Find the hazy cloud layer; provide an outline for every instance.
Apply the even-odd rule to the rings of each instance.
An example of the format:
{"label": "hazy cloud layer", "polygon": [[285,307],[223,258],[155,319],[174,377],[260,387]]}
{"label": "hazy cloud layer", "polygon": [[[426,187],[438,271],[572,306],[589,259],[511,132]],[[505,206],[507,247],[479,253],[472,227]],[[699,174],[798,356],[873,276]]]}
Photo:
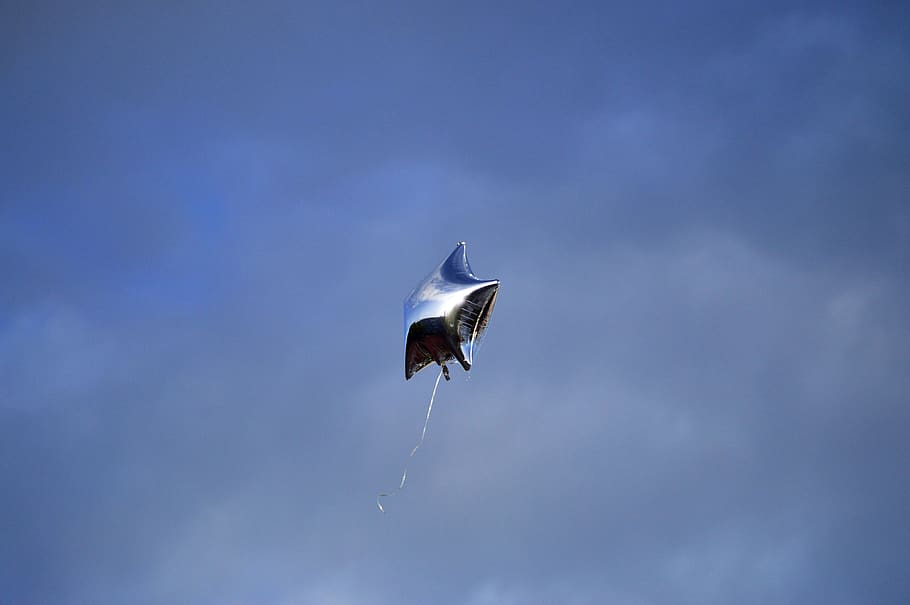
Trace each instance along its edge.
{"label": "hazy cloud layer", "polygon": [[[25,6],[3,9],[0,66],[2,124],[0,226],[0,603],[452,603],[904,603],[908,600],[910,376],[908,150],[910,91],[905,10],[862,2],[848,8],[782,3],[556,7],[459,5],[458,9],[359,4],[136,8],[104,3],[88,7]],[[408,487],[379,514],[374,494],[394,486],[423,420],[433,370],[404,382],[400,303],[411,287],[463,238],[478,276],[502,278],[501,297],[469,381],[458,368],[440,390],[426,443],[411,465]]]}

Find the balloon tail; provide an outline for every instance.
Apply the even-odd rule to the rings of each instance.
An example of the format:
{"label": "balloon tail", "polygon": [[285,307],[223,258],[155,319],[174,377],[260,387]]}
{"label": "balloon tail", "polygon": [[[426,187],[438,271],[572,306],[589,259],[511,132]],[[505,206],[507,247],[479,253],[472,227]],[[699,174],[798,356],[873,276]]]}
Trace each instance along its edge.
{"label": "balloon tail", "polygon": [[447,367],[443,365],[436,379],[429,403],[424,423],[419,440],[411,451],[405,464],[399,486],[395,490],[378,494],[376,500],[377,506],[381,512],[385,513],[385,510],[380,500],[384,497],[389,497],[395,495],[404,488],[407,477],[408,467],[409,463],[424,441],[433,405],[439,384],[444,373],[448,379]]}

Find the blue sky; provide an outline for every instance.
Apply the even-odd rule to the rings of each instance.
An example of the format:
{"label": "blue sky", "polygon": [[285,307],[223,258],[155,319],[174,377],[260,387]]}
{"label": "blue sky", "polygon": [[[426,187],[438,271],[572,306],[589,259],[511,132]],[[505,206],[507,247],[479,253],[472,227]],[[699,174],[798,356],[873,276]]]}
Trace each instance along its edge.
{"label": "blue sky", "polygon": [[[908,596],[910,324],[908,320],[910,76],[906,9],[890,3],[570,3],[458,3],[185,3],[170,7],[116,3],[5,5],[0,18],[0,275],[0,603],[399,604],[907,603]],[[496,311],[469,377],[457,367],[440,387],[426,442],[410,466],[408,487],[379,514],[374,495],[394,486],[423,421],[433,370],[404,382],[401,313],[403,297],[463,239],[477,276],[502,280]]]}

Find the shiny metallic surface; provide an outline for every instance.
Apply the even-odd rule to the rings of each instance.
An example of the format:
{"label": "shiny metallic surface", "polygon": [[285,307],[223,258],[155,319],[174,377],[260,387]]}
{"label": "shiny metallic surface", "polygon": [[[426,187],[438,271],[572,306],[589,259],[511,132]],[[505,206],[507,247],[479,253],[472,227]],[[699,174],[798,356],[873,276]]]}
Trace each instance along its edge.
{"label": "shiny metallic surface", "polygon": [[460,242],[449,256],[415,288],[404,302],[405,352],[405,376],[408,380],[418,371],[434,362],[444,367],[448,361],[457,360],[466,372],[470,370],[476,345],[488,324],[498,294],[499,280],[482,280],[475,277],[467,260],[464,242]]}

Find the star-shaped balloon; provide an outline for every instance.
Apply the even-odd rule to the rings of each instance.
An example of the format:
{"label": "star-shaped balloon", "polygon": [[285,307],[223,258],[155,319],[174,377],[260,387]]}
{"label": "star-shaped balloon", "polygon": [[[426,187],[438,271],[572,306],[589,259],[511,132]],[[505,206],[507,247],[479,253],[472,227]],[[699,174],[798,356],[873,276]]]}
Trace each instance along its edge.
{"label": "star-shaped balloon", "polygon": [[489,321],[499,288],[499,280],[482,280],[475,277],[467,260],[464,242],[460,242],[449,256],[417,286],[404,302],[405,348],[405,376],[408,380],[418,371],[434,362],[442,366],[445,377],[449,378],[445,364],[452,359],[457,360],[466,372],[472,367],[474,350]]}

